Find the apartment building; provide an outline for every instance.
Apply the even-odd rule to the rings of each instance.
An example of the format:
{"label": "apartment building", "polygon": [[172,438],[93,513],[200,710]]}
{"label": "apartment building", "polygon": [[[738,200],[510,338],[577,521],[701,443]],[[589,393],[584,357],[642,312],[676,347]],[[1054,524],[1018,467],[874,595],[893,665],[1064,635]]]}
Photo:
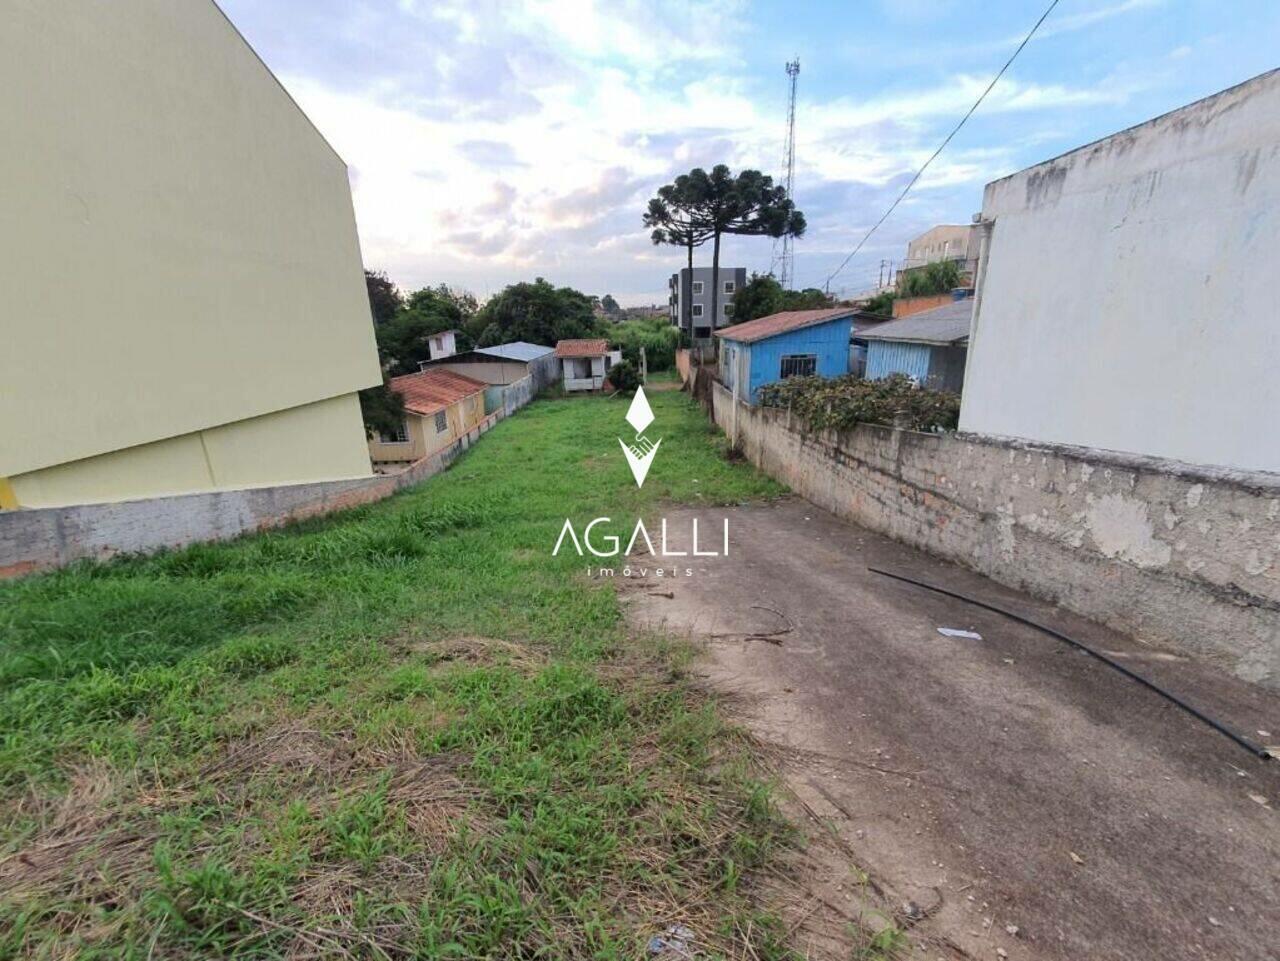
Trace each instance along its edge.
{"label": "apartment building", "polygon": [[747,279],[746,268],[722,267],[718,271],[720,288],[716,310],[719,317],[712,317],[712,300],[713,268],[699,267],[691,269],[686,267],[669,278],[669,295],[668,306],[671,323],[687,333],[694,343],[710,343],[714,331],[732,324],[732,304],[735,293],[745,286]]}

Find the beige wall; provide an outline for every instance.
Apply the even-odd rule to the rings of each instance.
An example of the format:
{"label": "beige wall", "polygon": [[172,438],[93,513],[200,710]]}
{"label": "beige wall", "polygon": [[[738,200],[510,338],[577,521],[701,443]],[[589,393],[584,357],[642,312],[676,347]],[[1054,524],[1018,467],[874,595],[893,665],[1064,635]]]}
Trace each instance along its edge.
{"label": "beige wall", "polygon": [[504,385],[512,383],[527,375],[531,371],[526,363],[515,361],[477,362],[461,362],[432,365],[433,368],[444,368],[490,385]]}
{"label": "beige wall", "polygon": [[[226,471],[217,484],[254,484],[359,473],[353,451],[365,445],[351,393],[380,381],[345,166],[210,0],[9,0],[0,32],[0,125],[11,148],[0,152],[4,226],[0,233],[0,385],[0,476],[39,497],[111,497],[208,485],[195,456],[200,437]],[[333,399],[310,414],[298,445],[265,421],[243,422]]]}
{"label": "beige wall", "polygon": [[218,427],[11,477],[9,483],[18,505],[29,508],[125,500],[208,490],[353,478],[370,474],[357,395],[347,395]]}
{"label": "beige wall", "polygon": [[425,416],[407,413],[405,419],[409,442],[404,444],[388,444],[375,439],[368,440],[368,454],[374,463],[404,462],[413,461],[429,455],[447,446],[459,437],[480,424],[484,419],[484,395],[482,391],[446,408],[447,429],[441,433],[436,430],[435,414]]}

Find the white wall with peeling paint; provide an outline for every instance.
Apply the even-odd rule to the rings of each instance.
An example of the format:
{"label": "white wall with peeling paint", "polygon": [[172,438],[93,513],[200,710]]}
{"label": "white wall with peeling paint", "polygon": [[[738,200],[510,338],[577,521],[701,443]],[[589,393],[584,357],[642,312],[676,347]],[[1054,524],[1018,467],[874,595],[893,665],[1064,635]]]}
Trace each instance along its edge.
{"label": "white wall with peeling paint", "polygon": [[[1280,71],[1273,71],[1204,100],[986,186],[982,216],[992,224],[970,346],[960,426],[964,431],[1150,455],[1191,463],[1280,472],[1280,307],[1275,270],[1280,245]],[[1077,252],[1068,262],[1055,254],[1064,248]]]}

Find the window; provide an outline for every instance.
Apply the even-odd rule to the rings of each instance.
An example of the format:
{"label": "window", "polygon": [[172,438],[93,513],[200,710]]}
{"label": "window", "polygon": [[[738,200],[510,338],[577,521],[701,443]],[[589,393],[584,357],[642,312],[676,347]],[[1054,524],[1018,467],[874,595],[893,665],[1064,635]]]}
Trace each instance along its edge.
{"label": "window", "polygon": [[699,304],[693,304],[692,307],[692,317],[703,317],[703,305]]}
{"label": "window", "polygon": [[409,442],[407,431],[407,426],[404,420],[401,420],[398,426],[393,432],[379,431],[379,439],[381,443],[388,444],[405,444]]}
{"label": "window", "polygon": [[707,327],[694,327],[694,338],[700,340],[710,339],[711,335],[711,328]]}
{"label": "window", "polygon": [[722,304],[722,313],[725,317],[729,316],[733,305],[730,303]]}
{"label": "window", "polygon": [[695,295],[699,295],[703,294],[704,282],[702,281],[692,281],[692,293]]}
{"label": "window", "polygon": [[784,355],[781,359],[781,367],[780,374],[783,379],[795,376],[812,376],[816,370],[816,355],[807,354],[805,355]]}
{"label": "window", "polygon": [[437,433],[442,433],[446,432],[448,428],[447,415],[446,411],[442,410],[435,414],[435,428]]}
{"label": "window", "polygon": [[731,280],[724,282],[724,294],[733,294],[735,291],[735,282]]}

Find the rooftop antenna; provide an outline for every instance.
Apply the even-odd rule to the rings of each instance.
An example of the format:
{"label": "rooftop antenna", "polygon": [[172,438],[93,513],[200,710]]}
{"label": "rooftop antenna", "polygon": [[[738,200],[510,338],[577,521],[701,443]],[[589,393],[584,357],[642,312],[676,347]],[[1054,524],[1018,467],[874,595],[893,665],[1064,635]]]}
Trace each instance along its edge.
{"label": "rooftop antenna", "polygon": [[[795,133],[796,93],[800,64],[798,58],[785,64],[790,84],[787,127],[788,129],[784,164],[785,168],[785,185],[788,199],[794,200]],[[783,289],[788,289],[794,281],[794,261],[793,238],[789,235],[782,237],[782,250],[780,258],[780,273],[779,282]]]}

